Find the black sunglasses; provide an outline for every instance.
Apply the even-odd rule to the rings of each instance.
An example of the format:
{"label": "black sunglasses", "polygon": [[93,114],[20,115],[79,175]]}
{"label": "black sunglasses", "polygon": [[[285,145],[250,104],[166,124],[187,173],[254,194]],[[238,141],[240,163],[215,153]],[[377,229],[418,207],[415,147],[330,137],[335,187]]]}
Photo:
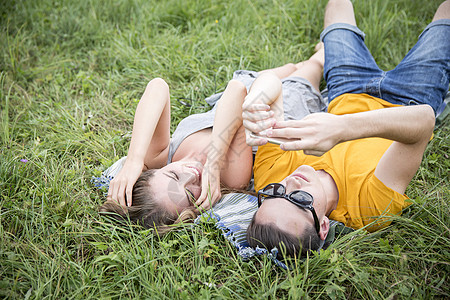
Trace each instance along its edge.
{"label": "black sunglasses", "polygon": [[307,192],[301,190],[297,190],[290,193],[286,196],[286,190],[285,186],[279,183],[271,183],[266,186],[262,189],[258,191],[258,207],[260,207],[262,203],[262,198],[283,198],[300,208],[309,210],[312,212],[315,224],[315,228],[317,233],[319,234],[320,230],[319,220],[313,206],[314,199],[312,195]]}

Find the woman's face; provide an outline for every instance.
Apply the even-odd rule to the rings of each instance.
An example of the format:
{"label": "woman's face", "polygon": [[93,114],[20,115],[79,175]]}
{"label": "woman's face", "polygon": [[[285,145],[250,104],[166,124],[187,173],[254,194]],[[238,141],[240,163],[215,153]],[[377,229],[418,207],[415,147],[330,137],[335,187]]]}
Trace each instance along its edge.
{"label": "woman's face", "polygon": [[174,214],[181,213],[182,210],[192,205],[201,194],[201,175],[203,170],[203,166],[200,162],[194,161],[180,161],[171,163],[160,169],[157,169],[154,176],[150,181],[151,190],[158,202],[166,207],[168,211]]}

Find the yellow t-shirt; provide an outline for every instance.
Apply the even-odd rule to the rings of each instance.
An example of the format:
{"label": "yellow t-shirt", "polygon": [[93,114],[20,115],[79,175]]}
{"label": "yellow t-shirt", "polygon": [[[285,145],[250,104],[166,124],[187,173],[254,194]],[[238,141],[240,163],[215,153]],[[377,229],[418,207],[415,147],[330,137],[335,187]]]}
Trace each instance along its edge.
{"label": "yellow t-shirt", "polygon": [[[282,151],[278,145],[269,144],[259,147],[255,157],[254,170],[255,190],[257,191],[270,183],[279,182],[289,175],[301,165],[310,165],[316,170],[323,170],[332,176],[337,186],[339,194],[339,199],[337,208],[329,214],[329,218],[343,223],[347,226],[357,229],[378,220],[366,230],[373,231],[387,226],[389,222],[379,216],[399,213],[411,203],[404,201],[409,198],[385,186],[379,179],[374,176],[374,172],[379,161],[392,142],[391,140],[376,138],[367,138],[357,140],[340,143],[320,157],[306,155],[301,151]],[[344,94],[333,100],[329,105],[328,112],[337,115],[348,114],[397,106],[381,99],[364,94]]]}

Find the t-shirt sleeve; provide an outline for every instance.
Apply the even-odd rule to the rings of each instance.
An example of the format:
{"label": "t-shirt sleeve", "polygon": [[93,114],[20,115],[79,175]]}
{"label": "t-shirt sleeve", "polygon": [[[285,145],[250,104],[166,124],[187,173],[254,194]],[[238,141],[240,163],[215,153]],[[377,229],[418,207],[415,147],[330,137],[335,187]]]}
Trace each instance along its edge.
{"label": "t-shirt sleeve", "polygon": [[368,179],[361,188],[360,200],[359,207],[362,224],[364,226],[369,225],[366,229],[370,232],[376,231],[389,225],[393,219],[391,216],[400,215],[403,209],[412,203],[408,199],[408,197],[397,192],[386,186],[372,173]]}

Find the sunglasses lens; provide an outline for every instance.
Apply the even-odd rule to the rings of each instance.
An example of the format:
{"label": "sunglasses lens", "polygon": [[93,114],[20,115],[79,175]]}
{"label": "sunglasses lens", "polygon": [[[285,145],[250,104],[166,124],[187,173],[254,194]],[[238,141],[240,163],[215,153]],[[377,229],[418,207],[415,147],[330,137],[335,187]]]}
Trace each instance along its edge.
{"label": "sunglasses lens", "polygon": [[296,191],[291,194],[290,195],[291,199],[292,199],[299,204],[303,206],[307,206],[312,205],[313,201],[313,198],[308,194],[302,191]]}
{"label": "sunglasses lens", "polygon": [[274,196],[280,196],[284,195],[285,191],[285,189],[283,185],[279,184],[275,183],[277,184],[270,184],[265,187],[263,191],[265,193]]}

